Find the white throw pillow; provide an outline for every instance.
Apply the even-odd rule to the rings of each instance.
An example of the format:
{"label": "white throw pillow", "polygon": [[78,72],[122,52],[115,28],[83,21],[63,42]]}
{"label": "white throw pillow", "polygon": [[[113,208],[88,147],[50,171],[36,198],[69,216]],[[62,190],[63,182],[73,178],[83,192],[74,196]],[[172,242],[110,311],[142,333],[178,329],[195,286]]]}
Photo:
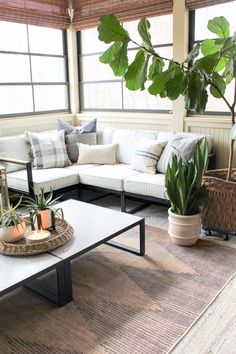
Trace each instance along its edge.
{"label": "white throw pillow", "polygon": [[54,131],[41,133],[37,133],[27,132],[26,134],[28,138],[30,145],[32,153],[33,159],[33,164],[34,168],[39,169],[61,167],[65,167],[71,165],[66,149],[65,142],[65,134],[63,130],[61,131]]}
{"label": "white throw pillow", "polygon": [[116,144],[96,145],[90,145],[79,143],[78,144],[79,153],[78,164],[86,164],[90,163],[101,164],[116,164],[116,149],[117,145]]}
{"label": "white throw pillow", "polygon": [[138,170],[138,171],[152,174],[156,174],[157,170],[157,163],[167,142],[159,142],[159,143],[155,140],[151,140],[139,145],[135,151],[132,163],[132,169]]}

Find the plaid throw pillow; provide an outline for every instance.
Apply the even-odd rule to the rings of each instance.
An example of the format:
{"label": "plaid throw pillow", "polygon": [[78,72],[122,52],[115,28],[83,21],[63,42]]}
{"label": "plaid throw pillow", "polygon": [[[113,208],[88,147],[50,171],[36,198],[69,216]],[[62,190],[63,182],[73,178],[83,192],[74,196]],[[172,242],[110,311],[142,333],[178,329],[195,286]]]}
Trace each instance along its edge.
{"label": "plaid throw pillow", "polygon": [[27,132],[26,134],[29,141],[32,153],[33,159],[33,164],[34,168],[39,169],[51,168],[60,167],[65,167],[71,165],[66,149],[64,131],[51,131],[53,132],[37,133]]}

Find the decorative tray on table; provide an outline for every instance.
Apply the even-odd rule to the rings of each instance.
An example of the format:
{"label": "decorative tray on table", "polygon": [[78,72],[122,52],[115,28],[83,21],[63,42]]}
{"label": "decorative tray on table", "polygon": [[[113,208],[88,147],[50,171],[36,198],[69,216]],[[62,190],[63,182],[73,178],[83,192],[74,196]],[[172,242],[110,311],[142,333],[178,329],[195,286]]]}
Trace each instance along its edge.
{"label": "decorative tray on table", "polygon": [[70,240],[74,232],[72,226],[65,221],[67,220],[55,219],[55,230],[51,230],[51,238],[48,240],[31,244],[27,244],[25,238],[24,238],[16,243],[11,243],[3,241],[0,241],[0,254],[12,256],[28,256],[46,252],[57,248],[65,243]]}

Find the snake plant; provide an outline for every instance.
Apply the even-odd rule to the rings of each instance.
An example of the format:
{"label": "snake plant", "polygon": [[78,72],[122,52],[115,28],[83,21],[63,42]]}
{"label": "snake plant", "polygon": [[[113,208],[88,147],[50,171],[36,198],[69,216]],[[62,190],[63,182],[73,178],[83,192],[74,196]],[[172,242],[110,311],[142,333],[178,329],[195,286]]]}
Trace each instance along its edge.
{"label": "snake plant", "polygon": [[201,148],[199,144],[195,145],[194,153],[192,159],[186,160],[176,155],[173,156],[171,164],[168,165],[167,171],[165,177],[165,186],[171,205],[171,211],[179,215],[193,215],[199,213],[199,208],[208,198],[208,193],[205,187],[202,183],[202,178],[206,169],[208,160],[208,144],[206,139],[205,139]]}

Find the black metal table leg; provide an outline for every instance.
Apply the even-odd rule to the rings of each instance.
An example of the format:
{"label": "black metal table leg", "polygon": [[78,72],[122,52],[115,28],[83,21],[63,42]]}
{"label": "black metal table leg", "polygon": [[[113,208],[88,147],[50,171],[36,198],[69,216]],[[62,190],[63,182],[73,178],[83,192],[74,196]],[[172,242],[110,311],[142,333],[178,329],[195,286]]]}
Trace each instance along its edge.
{"label": "black metal table leg", "polygon": [[44,280],[36,279],[26,284],[25,287],[39,294],[59,306],[63,306],[69,302],[73,300],[72,293],[71,267],[70,261],[64,261],[56,267],[57,279],[57,288],[55,289],[47,285]]}
{"label": "black metal table leg", "polygon": [[136,255],[143,256],[145,253],[145,219],[141,219],[138,223],[139,227],[139,237],[140,245],[139,249],[138,249],[128,246],[125,245],[115,241],[106,241],[105,244],[106,244],[119,249],[132,253]]}

